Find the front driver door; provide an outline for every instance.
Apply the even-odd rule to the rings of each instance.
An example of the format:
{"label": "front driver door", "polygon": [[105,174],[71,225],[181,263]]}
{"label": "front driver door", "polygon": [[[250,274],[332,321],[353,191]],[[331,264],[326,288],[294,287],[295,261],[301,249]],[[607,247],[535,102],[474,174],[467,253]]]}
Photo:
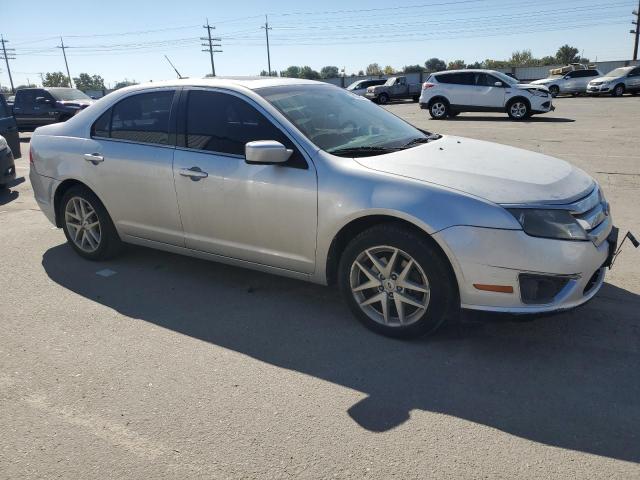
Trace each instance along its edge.
{"label": "front driver door", "polygon": [[[485,107],[491,109],[503,108],[505,99],[505,89],[506,85],[494,76],[481,72],[474,73],[475,80],[474,84],[470,88],[469,105],[477,107]],[[496,82],[504,86],[495,86]]]}
{"label": "front driver door", "polygon": [[[183,106],[178,144],[174,160],[175,184],[187,248],[264,265],[305,273],[313,273],[315,262],[317,211],[317,185],[315,169],[289,137],[249,100],[234,93],[222,90],[194,89],[189,91]],[[281,165],[250,165],[245,162],[244,153],[245,143],[256,140],[276,140],[295,151],[289,161]]]}

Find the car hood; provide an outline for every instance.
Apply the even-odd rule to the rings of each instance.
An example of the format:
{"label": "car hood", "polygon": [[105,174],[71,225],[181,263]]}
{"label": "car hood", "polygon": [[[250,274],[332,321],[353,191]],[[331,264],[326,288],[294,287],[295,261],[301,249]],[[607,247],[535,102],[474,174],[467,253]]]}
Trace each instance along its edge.
{"label": "car hood", "polygon": [[495,143],[450,136],[445,136],[440,139],[420,146],[384,155],[354,159],[360,164],[370,169],[411,178],[464,192],[500,204],[559,204],[572,202],[587,195],[595,186],[594,180],[583,171],[562,160],[542,154]]}
{"label": "car hood", "polygon": [[518,83],[520,84],[514,84],[510,86],[513,88],[517,88],[525,90],[538,90],[546,92],[549,92],[548,88],[543,84],[538,84],[532,83],[522,84]]}
{"label": "car hood", "polygon": [[563,77],[550,77],[552,78],[548,78],[537,80],[530,82],[530,84],[535,85],[544,85],[558,80],[562,78]]}
{"label": "car hood", "polygon": [[610,76],[601,76],[599,77],[594,78],[589,82],[596,82],[594,81],[603,82],[611,82],[620,80],[624,77],[618,76],[614,76],[616,77]]}

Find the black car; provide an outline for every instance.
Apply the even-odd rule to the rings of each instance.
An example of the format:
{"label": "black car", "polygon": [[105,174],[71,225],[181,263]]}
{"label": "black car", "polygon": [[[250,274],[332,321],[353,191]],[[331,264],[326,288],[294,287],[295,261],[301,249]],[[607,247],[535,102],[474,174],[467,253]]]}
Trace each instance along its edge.
{"label": "black car", "polygon": [[9,146],[14,153],[14,158],[20,158],[21,155],[20,150],[20,146],[19,135],[16,121],[12,114],[10,106],[8,106],[4,96],[0,94],[0,136],[3,136],[6,140]]}
{"label": "black car", "polygon": [[0,135],[0,190],[6,189],[7,184],[15,179],[16,173],[13,154],[12,151],[4,137]]}
{"label": "black car", "polygon": [[16,119],[20,131],[28,131],[44,125],[65,121],[95,101],[78,89],[57,87],[55,88],[34,88],[20,89],[16,92],[13,113]]}

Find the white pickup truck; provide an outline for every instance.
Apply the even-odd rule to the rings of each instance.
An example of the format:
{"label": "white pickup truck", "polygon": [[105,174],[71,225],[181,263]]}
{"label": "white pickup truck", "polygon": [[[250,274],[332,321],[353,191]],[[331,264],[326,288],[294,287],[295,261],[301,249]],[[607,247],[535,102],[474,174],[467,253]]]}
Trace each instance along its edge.
{"label": "white pickup truck", "polygon": [[409,84],[406,77],[402,76],[395,76],[390,78],[382,85],[368,87],[365,97],[379,104],[387,104],[390,100],[411,98],[415,102],[417,102],[420,96],[421,90],[421,84]]}

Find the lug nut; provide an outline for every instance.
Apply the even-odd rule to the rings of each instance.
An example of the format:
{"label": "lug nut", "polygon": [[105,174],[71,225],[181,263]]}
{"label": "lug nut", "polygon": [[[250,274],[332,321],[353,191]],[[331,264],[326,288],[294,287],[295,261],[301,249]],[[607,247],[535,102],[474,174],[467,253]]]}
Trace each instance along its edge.
{"label": "lug nut", "polygon": [[379,286],[378,289],[381,293],[384,289],[383,286]]}
{"label": "lug nut", "polygon": [[393,281],[394,279],[394,282],[397,278],[397,275],[393,274],[391,277]]}

